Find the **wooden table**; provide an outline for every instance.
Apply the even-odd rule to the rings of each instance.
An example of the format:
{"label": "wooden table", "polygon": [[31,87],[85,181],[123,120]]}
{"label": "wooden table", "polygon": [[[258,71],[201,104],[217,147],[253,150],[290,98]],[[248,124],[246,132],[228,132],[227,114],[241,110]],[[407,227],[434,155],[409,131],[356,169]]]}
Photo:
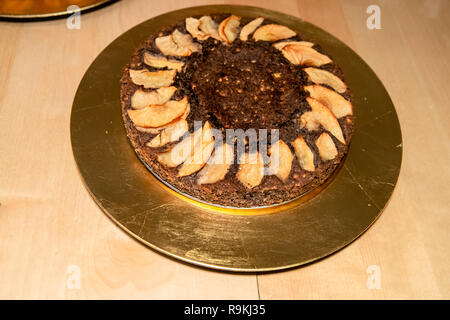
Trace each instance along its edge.
{"label": "wooden table", "polygon": [[[409,1],[345,0],[337,1],[314,0],[240,1],[169,1],[125,0],[81,16],[81,29],[68,30],[65,19],[30,23],[0,22],[0,275],[0,298],[89,298],[246,299],[429,298],[450,298],[450,240],[448,230],[450,222],[450,147],[450,113],[447,108],[450,98],[450,1]],[[90,64],[103,48],[122,33],[137,24],[159,14],[183,7],[210,3],[244,4],[265,7],[298,16],[331,32],[359,53],[383,81],[394,102],[400,119],[404,143],[403,163],[398,184],[391,200],[381,217],[368,232],[355,242],[331,257],[302,268],[270,274],[232,274],[206,270],[173,260],[151,250],[129,237],[100,211],[82,184],[72,154],[69,136],[69,120],[72,101],[78,84]],[[370,30],[366,26],[367,6],[377,4],[381,10],[381,29]],[[377,266],[381,277],[379,290],[367,284],[371,265]]]}

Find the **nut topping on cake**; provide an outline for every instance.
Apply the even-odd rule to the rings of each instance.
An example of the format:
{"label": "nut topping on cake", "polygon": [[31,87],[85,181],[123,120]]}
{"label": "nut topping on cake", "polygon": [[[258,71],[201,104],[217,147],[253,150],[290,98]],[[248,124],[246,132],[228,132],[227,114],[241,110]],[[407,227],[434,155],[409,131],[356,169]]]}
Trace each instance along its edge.
{"label": "nut topping on cake", "polygon": [[353,115],[352,104],[343,97],[337,93],[329,89],[319,85],[314,85],[310,86],[305,86],[304,89],[309,93],[311,97],[327,107],[332,111],[336,118],[340,118],[349,115]]}
{"label": "nut topping on cake", "polygon": [[258,28],[253,35],[253,39],[256,41],[260,41],[260,40],[273,42],[274,41],[290,38],[296,36],[296,33],[292,30],[285,26],[280,25],[276,24],[268,24]]}
{"label": "nut topping on cake", "polygon": [[338,154],[338,152],[334,143],[332,139],[327,132],[323,132],[316,141],[316,145],[319,151],[320,156],[323,161],[326,161],[334,159]]}
{"label": "nut topping on cake", "polygon": [[332,88],[339,93],[344,93],[347,89],[346,85],[341,79],[330,72],[322,69],[312,68],[314,67],[309,67],[303,69],[308,75],[311,81],[317,84],[323,84],[327,85]]}

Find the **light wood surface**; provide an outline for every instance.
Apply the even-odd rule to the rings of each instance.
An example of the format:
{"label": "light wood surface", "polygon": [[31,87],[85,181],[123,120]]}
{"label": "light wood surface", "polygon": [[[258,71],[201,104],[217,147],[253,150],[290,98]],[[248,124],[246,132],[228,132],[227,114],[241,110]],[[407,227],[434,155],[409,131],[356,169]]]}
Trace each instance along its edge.
{"label": "light wood surface", "polygon": [[[384,1],[371,0],[333,1],[317,0],[283,1],[164,1],[124,0],[81,17],[81,30],[67,30],[65,19],[41,22],[23,23],[0,22],[0,298],[65,298],[226,299],[256,299],[427,298],[450,298],[450,240],[448,230],[450,223],[449,114],[450,88],[450,2],[446,0]],[[240,275],[206,270],[175,261],[152,251],[129,237],[102,213],[83,186],[73,159],[69,137],[69,122],[71,105],[78,84],[90,64],[100,51],[119,35],[135,25],[161,13],[184,7],[216,3],[243,4],[265,7],[300,17],[329,31],[353,48],[374,70],[385,85],[395,104],[402,128],[404,153],[400,179],[390,202],[381,217],[370,230],[355,242],[331,257],[305,267],[277,273]],[[381,9],[381,30],[370,30],[366,27],[367,7],[376,3]],[[367,267],[377,265],[380,271],[381,288],[369,289],[366,283],[369,276]],[[71,273],[72,265],[80,271],[80,288],[72,288],[68,283],[76,273]]]}

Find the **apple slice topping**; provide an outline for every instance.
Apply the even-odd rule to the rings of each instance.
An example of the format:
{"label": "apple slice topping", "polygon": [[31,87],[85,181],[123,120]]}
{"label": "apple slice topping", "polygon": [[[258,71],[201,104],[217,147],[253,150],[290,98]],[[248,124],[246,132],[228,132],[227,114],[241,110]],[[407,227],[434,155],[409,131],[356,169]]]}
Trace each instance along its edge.
{"label": "apple slice topping", "polygon": [[302,136],[298,136],[292,143],[293,148],[294,146],[295,153],[301,168],[307,171],[315,171],[314,159],[314,155],[310,148],[305,141]]}
{"label": "apple slice topping", "polygon": [[310,131],[314,131],[318,130],[320,124],[324,129],[328,131],[336,137],[341,143],[345,144],[345,139],[344,139],[342,130],[336,118],[330,109],[329,109],[318,101],[308,96],[306,99],[312,110],[304,113],[300,119],[300,124],[302,128],[305,127]]}
{"label": "apple slice topping", "polygon": [[316,141],[316,145],[319,151],[319,154],[322,160],[325,161],[331,160],[335,158],[338,154],[338,152],[334,143],[332,139],[328,133],[324,132],[319,137]]}
{"label": "apple slice topping", "polygon": [[[177,177],[182,177],[190,175],[202,169],[210,157],[214,149],[214,141],[206,145],[202,146],[196,150],[197,152],[192,156],[187,159],[180,168],[178,172]],[[199,161],[192,160],[197,157],[201,160]]]}
{"label": "apple slice topping", "polygon": [[262,40],[265,41],[271,41],[271,42],[284,39],[290,38],[295,36],[296,34],[294,31],[285,26],[274,24],[269,24],[259,27],[254,33],[252,38],[256,41]]}
{"label": "apple slice topping", "polygon": [[240,163],[238,171],[236,175],[237,179],[247,188],[251,189],[257,186],[261,183],[264,176],[264,161],[262,155],[257,152],[255,153],[245,153],[240,156]]}
{"label": "apple slice topping", "polygon": [[157,127],[156,128],[150,127],[146,128],[137,126],[135,126],[136,129],[141,132],[153,134],[157,134],[161,132],[163,130],[174,124],[180,120],[185,119],[186,119],[190,112],[190,107],[189,103],[186,109],[186,110],[182,116],[178,118],[163,126]]}
{"label": "apple slice topping", "polygon": [[215,39],[220,40],[221,40],[218,30],[218,26],[210,16],[204,16],[199,19],[200,21],[199,29],[205,34],[210,36]]}
{"label": "apple slice topping", "polygon": [[209,38],[209,35],[200,30],[199,29],[201,23],[200,20],[192,17],[188,17],[185,21],[186,29],[192,36],[193,37],[199,40],[205,40]]}
{"label": "apple slice topping", "polygon": [[[158,154],[157,160],[164,165],[170,167],[176,167],[186,161],[187,158],[194,154],[195,146],[201,146],[203,137],[205,134],[205,141],[208,140],[208,135],[212,135],[210,126],[208,122],[206,122],[203,128],[200,128],[188,135],[186,135],[182,141],[176,144],[173,148],[166,152]],[[207,130],[206,134],[204,131],[205,127]]]}
{"label": "apple slice topping", "polygon": [[269,150],[270,154],[270,163],[267,171],[269,175],[276,175],[281,181],[285,181],[288,177],[291,171],[292,163],[294,157],[288,145],[281,140],[279,140],[273,144]]}
{"label": "apple slice topping", "polygon": [[197,52],[201,50],[201,45],[193,41],[192,37],[188,34],[181,33],[178,29],[174,29],[176,30],[170,35],[156,38],[155,43],[156,46],[163,54],[171,56],[190,56],[193,52]]}
{"label": "apple slice topping", "polygon": [[259,17],[255,19],[246,24],[241,30],[240,35],[240,40],[242,41],[246,41],[248,40],[248,36],[255,31],[256,28],[260,26],[264,19],[265,18]]}
{"label": "apple slice topping", "polygon": [[188,106],[188,100],[186,95],[181,101],[170,100],[162,105],[154,105],[140,109],[134,110],[128,110],[128,114],[131,120],[136,126],[146,128],[155,128],[163,126],[168,124],[174,120],[182,116],[185,112]]}
{"label": "apple slice topping", "polygon": [[176,70],[167,70],[155,71],[153,72],[146,69],[136,70],[130,69],[129,72],[130,77],[133,82],[138,85],[141,85],[146,88],[159,88],[165,86],[170,86],[173,82],[176,74]]}
{"label": "apple slice topping", "polygon": [[352,104],[347,100],[339,94],[325,87],[318,85],[313,85],[311,86],[305,86],[304,89],[309,93],[311,97],[327,107],[332,111],[336,118],[340,118],[348,115],[352,115],[353,111]]}
{"label": "apple slice topping", "polygon": [[178,56],[182,57],[191,55],[192,51],[187,48],[178,46],[173,39],[173,37],[171,33],[170,35],[159,37],[155,39],[155,44],[156,46],[163,54],[171,56]]}
{"label": "apple slice topping", "polygon": [[213,155],[209,160],[202,170],[198,174],[197,184],[210,184],[215,183],[224,179],[234,159],[233,148],[232,146],[226,143],[222,143],[222,144],[216,147]]}
{"label": "apple slice topping", "polygon": [[314,49],[308,46],[296,44],[289,44],[284,46],[281,50],[285,58],[295,65],[309,66],[313,66],[317,67],[332,62],[332,60],[327,56],[320,53]]}
{"label": "apple slice topping", "polygon": [[325,84],[329,86],[339,93],[344,93],[347,89],[346,85],[340,78],[328,71],[311,67],[303,69],[308,75],[311,81],[317,84]]}
{"label": "apple slice topping", "polygon": [[172,34],[173,40],[179,48],[186,48],[192,52],[197,52],[201,51],[201,46],[199,43],[195,43],[190,35],[181,32],[177,29],[175,29]]}
{"label": "apple slice topping", "polygon": [[[209,122],[206,122],[203,127],[197,135],[196,137],[194,132],[194,142],[193,147],[190,154],[184,162],[180,168],[178,172],[178,177],[182,177],[190,175],[200,170],[206,163],[210,157],[214,149],[214,139],[211,126]],[[197,137],[200,136],[200,138]]]}
{"label": "apple slice topping", "polygon": [[308,47],[313,47],[314,45],[314,43],[306,41],[281,41],[283,42],[278,42],[273,44],[274,47],[279,50],[282,50],[285,46],[290,45],[300,45]]}
{"label": "apple slice topping", "polygon": [[237,37],[240,21],[241,18],[237,16],[233,15],[231,15],[231,16],[223,20],[220,24],[218,28],[219,35],[222,40],[228,44],[232,43],[236,38]]}
{"label": "apple slice topping", "polygon": [[188,130],[188,122],[184,119],[180,119],[173,124],[164,129],[156,136],[149,142],[146,145],[152,148],[160,147],[172,142],[176,141],[182,137]]}
{"label": "apple slice topping", "polygon": [[166,166],[171,168],[176,167],[185,161],[191,154],[192,146],[194,143],[194,134],[190,134],[187,136],[173,147],[173,148],[166,152],[158,154],[157,161]]}
{"label": "apple slice topping", "polygon": [[139,89],[135,92],[131,98],[131,104],[132,108],[137,109],[141,109],[148,106],[153,105],[159,105],[163,104],[169,100],[170,100],[173,95],[178,88],[171,86],[169,87],[162,87],[158,89],[149,92]]}
{"label": "apple slice topping", "polygon": [[184,66],[184,62],[174,59],[169,59],[165,57],[161,56],[154,55],[148,52],[144,52],[144,63],[148,65],[149,66],[157,68],[166,68],[181,71],[183,66]]}

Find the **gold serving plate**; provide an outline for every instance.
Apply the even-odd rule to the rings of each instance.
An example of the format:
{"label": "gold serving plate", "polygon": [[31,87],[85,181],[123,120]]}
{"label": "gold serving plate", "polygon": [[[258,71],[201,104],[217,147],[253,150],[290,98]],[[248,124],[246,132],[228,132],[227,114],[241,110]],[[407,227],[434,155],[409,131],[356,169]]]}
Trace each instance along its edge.
{"label": "gold serving plate", "polygon": [[32,19],[51,18],[71,14],[75,11],[69,11],[68,6],[75,5],[80,8],[80,11],[84,11],[93,9],[117,0],[0,0],[0,18],[21,19]]}
{"label": "gold serving plate", "polygon": [[[379,216],[391,196],[399,174],[402,155],[402,141],[400,127],[393,103],[379,79],[366,63],[346,45],[325,31],[309,23],[288,15],[260,8],[244,6],[216,5],[182,9],[157,16],[127,31],[104,49],[91,65],[81,81],[74,100],[71,117],[71,139],[74,156],[83,180],[92,197],[108,216],[129,234],[153,249],[178,259],[201,266],[223,270],[247,272],[280,270],[306,264],[327,256],[346,246],[367,230]],[[172,190],[152,175],[137,157],[126,135],[122,119],[119,95],[122,69],[128,62],[137,46],[151,34],[157,32],[162,26],[172,24],[192,15],[206,15],[218,13],[228,13],[242,16],[266,18],[289,27],[307,39],[319,44],[328,52],[344,72],[346,83],[352,88],[356,127],[348,154],[343,165],[327,183],[295,201],[279,206],[255,209],[236,209],[222,208],[196,201]]]}

